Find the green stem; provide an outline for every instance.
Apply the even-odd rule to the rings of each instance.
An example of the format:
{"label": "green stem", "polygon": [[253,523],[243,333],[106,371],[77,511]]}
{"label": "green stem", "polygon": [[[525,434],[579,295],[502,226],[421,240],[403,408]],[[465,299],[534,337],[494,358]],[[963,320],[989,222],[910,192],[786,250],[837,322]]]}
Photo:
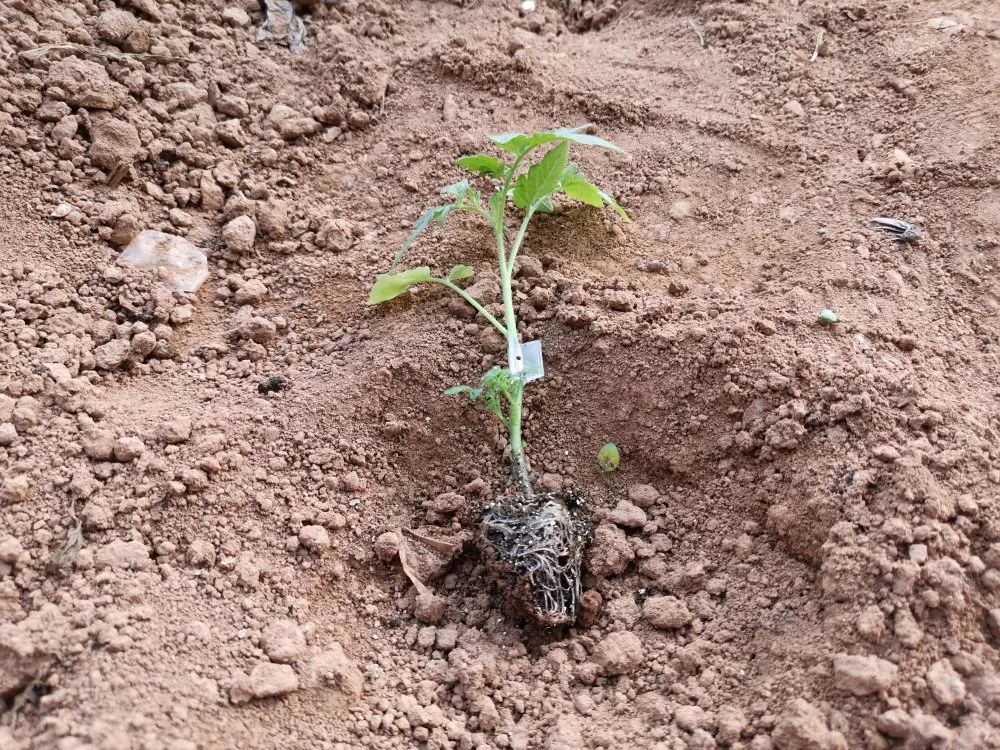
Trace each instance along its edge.
{"label": "green stem", "polygon": [[487,310],[483,306],[464,290],[446,278],[432,278],[432,282],[441,284],[457,294],[470,305],[475,309],[493,325],[501,335],[507,338],[508,332],[506,328]]}
{"label": "green stem", "polygon": [[524,384],[523,380],[519,379],[516,383],[510,402],[510,420],[508,425],[509,441],[511,456],[512,472],[521,492],[526,496],[533,495],[530,479],[527,468],[522,432],[523,396]]}
{"label": "green stem", "polygon": [[520,226],[511,248],[511,252],[510,257],[507,263],[508,268],[512,271],[526,231],[529,222],[533,215],[535,209],[533,206],[528,209]]}
{"label": "green stem", "polygon": [[[505,217],[508,193],[512,181],[525,154],[521,154],[515,160],[505,177],[501,190],[503,212],[492,221],[495,230],[497,249],[497,258],[501,281],[505,328],[505,336],[509,351],[520,343],[516,316],[513,304],[512,285],[513,265],[524,236],[532,211],[526,215],[511,247],[511,256],[508,262],[505,239]],[[507,424],[513,476],[522,494],[529,497],[533,494],[526,464],[522,430],[524,380],[522,376],[515,380],[509,402],[509,416]]]}
{"label": "green stem", "polygon": [[[522,432],[523,398],[524,382],[522,377],[518,377],[515,381],[510,403],[508,426],[508,436],[511,456],[512,472],[521,492],[527,496],[533,495],[526,463]],[[512,285],[513,260],[523,238],[527,221],[524,221],[512,247],[511,262],[507,262],[502,231],[499,227],[497,233],[498,257],[500,268],[504,316],[507,332],[508,351],[520,343],[516,315],[513,304]]]}

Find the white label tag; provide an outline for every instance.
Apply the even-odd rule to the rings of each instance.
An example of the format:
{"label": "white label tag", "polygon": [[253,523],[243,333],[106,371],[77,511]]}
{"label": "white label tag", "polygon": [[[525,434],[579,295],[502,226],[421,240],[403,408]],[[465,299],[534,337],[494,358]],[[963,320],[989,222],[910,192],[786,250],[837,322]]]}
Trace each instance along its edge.
{"label": "white label tag", "polygon": [[524,370],[524,360],[523,349],[520,343],[515,341],[508,344],[508,367],[510,372],[513,377],[519,376]]}
{"label": "white label tag", "polygon": [[541,340],[533,340],[520,345],[517,341],[508,345],[508,367],[513,378],[523,375],[525,383],[542,378],[544,374],[544,369]]}
{"label": "white label tag", "polygon": [[522,348],[524,375],[525,383],[542,378],[544,375],[544,367],[542,351],[542,344],[540,340],[533,340],[525,343]]}

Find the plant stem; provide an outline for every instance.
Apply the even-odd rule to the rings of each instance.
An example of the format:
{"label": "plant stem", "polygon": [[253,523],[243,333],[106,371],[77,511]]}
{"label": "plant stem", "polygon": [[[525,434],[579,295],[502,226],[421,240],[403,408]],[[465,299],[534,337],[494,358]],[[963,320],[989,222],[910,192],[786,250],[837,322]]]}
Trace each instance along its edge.
{"label": "plant stem", "polygon": [[510,257],[507,263],[508,269],[512,272],[519,251],[528,225],[534,213],[534,207],[528,209],[520,226],[511,248],[511,252]]}
{"label": "plant stem", "polygon": [[506,328],[487,310],[483,306],[464,290],[446,278],[434,278],[430,281],[443,285],[460,296],[475,309],[494,326],[501,335],[507,338],[508,332]]}
{"label": "plant stem", "polygon": [[[528,222],[531,216],[530,211],[526,216],[512,245],[510,260],[507,259],[502,223],[496,231],[504,313],[507,334],[508,352],[515,348],[520,344],[516,316],[513,304],[512,287],[513,264],[523,239]],[[510,416],[508,424],[508,436],[511,456],[512,472],[520,490],[526,496],[532,495],[531,483],[527,468],[522,433],[522,423],[524,380],[522,375],[515,379],[513,392],[510,401]]]}

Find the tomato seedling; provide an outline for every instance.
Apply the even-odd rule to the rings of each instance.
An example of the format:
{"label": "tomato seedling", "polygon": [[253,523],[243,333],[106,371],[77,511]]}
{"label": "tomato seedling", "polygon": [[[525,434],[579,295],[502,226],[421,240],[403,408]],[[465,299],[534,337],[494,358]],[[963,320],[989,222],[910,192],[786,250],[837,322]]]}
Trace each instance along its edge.
{"label": "tomato seedling", "polygon": [[[488,138],[501,155],[476,154],[459,158],[456,165],[495,185],[487,198],[466,178],[441,190],[448,202],[425,210],[393,260],[391,272],[379,275],[370,292],[369,305],[390,301],[417,284],[438,284],[458,295],[488,321],[507,342],[508,367],[494,367],[484,374],[476,386],[458,385],[445,392],[449,395],[463,395],[484,405],[507,430],[512,475],[519,492],[512,501],[485,509],[483,537],[495,558],[512,576],[527,580],[530,590],[529,614],[550,625],[574,620],[580,592],[579,564],[589,525],[571,514],[555,496],[533,494],[522,434],[523,395],[530,373],[526,370],[512,290],[513,273],[530,222],[538,213],[551,213],[558,194],[597,208],[609,207],[626,222],[630,218],[613,197],[589,181],[575,164],[568,161],[571,144],[621,151],[614,143],[584,132],[587,127],[530,133],[506,133]],[[493,228],[502,298],[502,321],[458,284],[475,275],[470,265],[456,265],[445,275],[436,277],[428,266],[394,270],[423,232],[434,223],[441,225],[454,213],[477,214]],[[512,240],[507,233],[512,205],[521,214]],[[549,147],[541,158],[528,166],[527,158],[545,145]]]}

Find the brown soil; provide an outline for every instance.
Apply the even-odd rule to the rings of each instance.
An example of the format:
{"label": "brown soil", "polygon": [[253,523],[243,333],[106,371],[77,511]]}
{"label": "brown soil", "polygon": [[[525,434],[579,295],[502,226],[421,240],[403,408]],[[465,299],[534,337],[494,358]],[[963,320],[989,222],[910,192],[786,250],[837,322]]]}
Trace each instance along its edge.
{"label": "brown soil", "polygon": [[[552,0],[523,16],[516,1],[311,3],[304,53],[256,38],[257,2],[0,0],[0,746],[5,750],[252,748],[969,748],[1000,747],[1000,385],[1000,19],[992,2],[761,3]],[[394,555],[401,527],[467,541],[482,503],[504,492],[503,440],[489,417],[441,393],[456,382],[472,382],[502,355],[492,331],[439,291],[423,289],[379,311],[365,307],[366,291],[439,187],[460,178],[453,158],[482,149],[488,133],[590,123],[629,155],[579,150],[575,158],[633,214],[624,226],[609,213],[564,205],[531,227],[518,292],[527,335],[544,339],[547,377],[529,386],[527,442],[539,491],[580,490],[594,530],[578,627],[555,631],[532,629],[506,608],[471,541],[460,556],[423,560],[439,575],[419,599]],[[114,265],[121,246],[144,228],[181,234],[207,251],[212,276],[196,295],[173,295],[153,276]],[[491,269],[489,233],[463,216],[417,244],[410,261]],[[866,227],[873,215],[918,221],[924,239],[904,246]],[[107,59],[64,50],[25,60],[20,52],[62,42],[162,57]],[[623,449],[619,472],[600,475],[595,453],[609,439]],[[836,326],[817,322],[822,308],[838,313]]]}

